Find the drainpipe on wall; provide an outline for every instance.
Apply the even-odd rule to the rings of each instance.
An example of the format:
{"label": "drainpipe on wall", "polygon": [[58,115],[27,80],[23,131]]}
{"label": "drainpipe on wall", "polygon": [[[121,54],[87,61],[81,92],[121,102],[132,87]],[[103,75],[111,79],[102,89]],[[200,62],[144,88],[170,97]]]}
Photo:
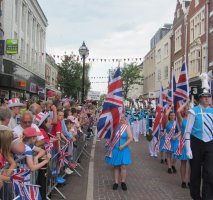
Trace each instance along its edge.
{"label": "drainpipe on wall", "polygon": [[209,64],[209,8],[210,0],[207,0],[206,3],[206,45],[207,43],[206,50],[207,50],[206,57],[206,72],[208,72]]}

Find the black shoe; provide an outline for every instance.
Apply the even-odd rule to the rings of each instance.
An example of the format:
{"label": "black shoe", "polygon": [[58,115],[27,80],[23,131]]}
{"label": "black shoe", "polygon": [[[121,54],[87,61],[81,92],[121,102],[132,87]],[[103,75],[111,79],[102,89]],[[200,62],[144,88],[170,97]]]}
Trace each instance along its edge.
{"label": "black shoe", "polygon": [[182,182],[181,187],[183,188],[187,188],[186,183],[184,182]]}
{"label": "black shoe", "polygon": [[164,160],[162,158],[160,163],[163,164],[164,162]]}
{"label": "black shoe", "polygon": [[118,184],[114,183],[113,186],[113,190],[117,190],[118,188]]}
{"label": "black shoe", "polygon": [[122,190],[124,191],[128,190],[127,189],[126,183],[122,182],[121,185]]}
{"label": "black shoe", "polygon": [[177,171],[175,167],[176,166],[172,166],[172,169],[173,173],[176,173]]}
{"label": "black shoe", "polygon": [[168,168],[168,173],[171,174],[172,174],[172,169],[170,168]]}

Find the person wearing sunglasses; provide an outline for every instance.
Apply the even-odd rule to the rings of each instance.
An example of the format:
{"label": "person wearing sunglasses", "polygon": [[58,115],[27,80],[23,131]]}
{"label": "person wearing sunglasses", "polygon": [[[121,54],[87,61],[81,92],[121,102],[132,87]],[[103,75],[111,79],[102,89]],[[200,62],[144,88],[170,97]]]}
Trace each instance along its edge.
{"label": "person wearing sunglasses", "polygon": [[[36,129],[37,132],[40,133],[40,131],[37,125],[33,123],[33,117],[31,113],[32,112],[27,111],[23,113],[20,120],[20,125],[16,126],[13,130],[14,131],[13,135],[14,133],[14,138],[21,138],[22,140],[23,135],[23,131],[27,128],[31,127]],[[42,146],[44,143],[44,138],[42,134],[38,134],[37,137],[36,146]]]}

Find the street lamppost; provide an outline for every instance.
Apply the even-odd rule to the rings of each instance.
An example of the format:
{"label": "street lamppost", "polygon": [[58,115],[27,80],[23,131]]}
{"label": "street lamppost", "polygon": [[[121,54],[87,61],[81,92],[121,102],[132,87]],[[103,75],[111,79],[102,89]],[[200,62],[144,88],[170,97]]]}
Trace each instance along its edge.
{"label": "street lamppost", "polygon": [[85,77],[85,60],[88,56],[89,54],[89,50],[85,44],[85,43],[84,41],[82,45],[79,49],[79,53],[81,57],[83,60],[83,68],[82,83],[82,88],[81,99],[81,103],[83,103],[84,99],[84,93]]}

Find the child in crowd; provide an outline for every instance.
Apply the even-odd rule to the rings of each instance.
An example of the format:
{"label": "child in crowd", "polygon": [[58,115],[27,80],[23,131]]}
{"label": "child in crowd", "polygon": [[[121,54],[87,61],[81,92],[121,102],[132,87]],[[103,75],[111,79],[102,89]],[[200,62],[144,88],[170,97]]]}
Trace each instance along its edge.
{"label": "child in crowd", "polygon": [[[23,133],[23,141],[25,144],[25,150],[24,155],[26,156],[26,160],[27,168],[28,168],[32,171],[35,171],[39,169],[48,163],[51,157],[51,155],[49,154],[47,154],[45,159],[42,162],[38,163],[38,159],[45,156],[45,151],[42,149],[36,146],[35,147],[36,139],[36,138],[38,134],[36,131],[36,129],[34,128],[28,127],[30,128],[26,128]],[[33,159],[33,151],[37,153],[37,154]]]}
{"label": "child in crowd", "polygon": [[0,169],[4,168],[8,162],[9,164],[9,168],[1,173],[0,174],[0,188],[2,187],[3,183],[3,181],[8,181],[10,180],[10,176],[15,168],[16,166],[16,164],[11,154],[10,149],[11,143],[13,139],[12,129],[11,131],[8,127],[1,125],[0,126]]}
{"label": "child in crowd", "polygon": [[74,168],[77,166],[74,164],[70,162],[73,160],[73,145],[74,147],[73,143],[77,141],[76,140],[75,137],[77,133],[77,130],[74,124],[74,121],[69,120],[71,119],[66,119],[65,122],[67,129],[71,134],[72,136],[72,140],[70,142],[68,149],[68,153],[69,155],[68,160],[70,161],[68,166],[70,167],[68,168]]}
{"label": "child in crowd", "polygon": [[49,113],[45,113],[41,112],[39,114],[38,113],[34,119],[34,122],[39,128],[44,138],[44,142],[46,143],[50,142],[50,138],[48,134],[49,132],[49,130],[51,126],[51,120],[49,116]]}

